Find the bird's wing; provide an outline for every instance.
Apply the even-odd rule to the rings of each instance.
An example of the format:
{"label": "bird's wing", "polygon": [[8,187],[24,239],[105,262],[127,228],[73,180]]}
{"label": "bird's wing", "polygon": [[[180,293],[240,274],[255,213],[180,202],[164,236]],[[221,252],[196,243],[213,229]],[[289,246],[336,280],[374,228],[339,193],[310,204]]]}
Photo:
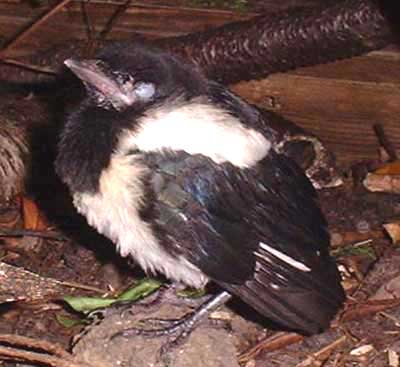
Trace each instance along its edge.
{"label": "bird's wing", "polygon": [[252,169],[240,169],[228,163],[216,164],[201,155],[191,156],[181,152],[154,162],[155,166],[152,182],[157,199],[158,224],[166,230],[166,238],[179,239],[173,246],[212,279],[239,297],[266,317],[286,327],[307,333],[315,333],[328,326],[329,322],[342,303],[344,297],[336,265],[329,255],[329,239],[324,218],[317,204],[314,189],[302,172],[291,160],[272,151]]}

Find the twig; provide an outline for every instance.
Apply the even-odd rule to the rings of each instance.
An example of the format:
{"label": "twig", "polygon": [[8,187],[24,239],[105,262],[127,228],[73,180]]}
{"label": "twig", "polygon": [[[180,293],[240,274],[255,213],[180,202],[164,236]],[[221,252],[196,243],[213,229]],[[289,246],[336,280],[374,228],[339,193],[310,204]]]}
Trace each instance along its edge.
{"label": "twig", "polygon": [[17,60],[9,59],[0,59],[0,63],[1,63],[13,66],[35,72],[48,75],[53,76],[57,75],[57,72],[55,70],[40,66],[18,61]]}
{"label": "twig", "polygon": [[347,339],[346,335],[341,337],[337,339],[317,352],[313,353],[309,356],[303,361],[296,365],[296,367],[306,367],[311,366],[317,361],[321,362],[329,357],[333,351],[335,349],[342,345]]}
{"label": "twig", "polygon": [[45,365],[55,367],[92,367],[89,365],[79,361],[75,361],[74,356],[67,352],[59,345],[47,341],[11,334],[0,334],[0,344],[5,344],[5,346],[0,345],[0,358],[6,360],[20,361],[24,362],[37,363],[41,365]]}
{"label": "twig", "polygon": [[245,363],[252,359],[254,359],[261,351],[266,352],[270,352],[290,345],[301,341],[305,338],[299,334],[293,333],[280,332],[261,341],[256,345],[247,351],[238,356],[238,363]]}
{"label": "twig", "polygon": [[126,0],[124,4],[121,4],[111,16],[102,30],[99,35],[99,39],[105,39],[107,35],[112,29],[117,19],[127,10],[131,3],[131,0]]}
{"label": "twig", "polygon": [[389,314],[385,312],[381,311],[379,314],[392,321],[393,321],[396,327],[400,327],[400,319]]}
{"label": "twig", "polygon": [[0,343],[5,343],[9,345],[20,346],[27,348],[34,348],[59,357],[63,357],[68,358],[72,356],[63,348],[58,344],[53,343],[43,340],[35,339],[28,337],[12,334],[0,334]]}
{"label": "twig", "polygon": [[32,33],[51,17],[55,14],[60,10],[72,0],[61,0],[59,4],[58,4],[52,8],[36,21],[27,28],[20,33],[12,40],[1,50],[0,57],[5,55],[7,51],[11,49],[16,47],[20,42]]}
{"label": "twig", "polygon": [[66,288],[71,288],[87,290],[94,292],[101,295],[109,293],[105,290],[91,286],[72,282],[64,282],[51,278],[46,278],[22,268],[0,262],[0,303],[4,302],[42,300],[50,298],[51,299],[59,299],[65,296]]}
{"label": "twig", "polygon": [[362,246],[371,242],[375,239],[381,239],[385,238],[385,233],[381,230],[376,230],[372,229],[367,232],[362,233],[355,231],[347,231],[339,232],[333,228],[331,231],[331,245],[334,249],[333,248],[333,253],[342,251],[342,247],[349,246]]}
{"label": "twig", "polygon": [[7,360],[21,361],[26,362],[35,363],[39,363],[42,365],[46,365],[54,367],[93,367],[89,365],[81,362],[74,362],[72,356],[69,358],[62,358],[46,354],[35,352],[28,351],[21,349],[17,348],[0,346],[0,358]]}
{"label": "twig", "polygon": [[23,237],[23,236],[40,238],[57,240],[60,241],[65,241],[68,239],[67,238],[54,231],[43,231],[33,230],[19,229],[15,229],[13,230],[7,230],[9,231],[0,230],[0,237]]}
{"label": "twig", "polygon": [[345,310],[339,320],[339,323],[344,322],[350,321],[373,314],[384,311],[391,308],[398,307],[400,304],[400,299],[384,299],[382,300],[370,300],[363,303],[358,304]]}
{"label": "twig", "polygon": [[94,31],[94,27],[93,27],[87,12],[87,9],[86,4],[90,1],[88,0],[86,1],[84,1],[80,2],[82,16],[83,18],[83,22],[84,22],[87,35],[89,41],[91,41],[95,32]]}
{"label": "twig", "polygon": [[386,153],[388,157],[390,162],[397,160],[397,154],[396,150],[391,142],[390,142],[385,133],[382,124],[377,123],[373,125],[373,129],[376,136],[378,140],[378,142],[381,148],[383,148]]}
{"label": "twig", "polygon": [[85,290],[92,291],[96,293],[103,294],[101,295],[109,293],[108,291],[103,289],[87,285],[81,284],[82,283],[69,282],[61,281],[60,284],[67,287],[80,289]]}

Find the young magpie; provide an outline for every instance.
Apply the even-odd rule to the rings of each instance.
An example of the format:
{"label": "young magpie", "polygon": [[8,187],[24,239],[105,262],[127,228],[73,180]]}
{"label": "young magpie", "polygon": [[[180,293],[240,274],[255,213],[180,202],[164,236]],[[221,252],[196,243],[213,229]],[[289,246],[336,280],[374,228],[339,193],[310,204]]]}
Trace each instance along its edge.
{"label": "young magpie", "polygon": [[131,256],[146,272],[161,273],[173,280],[194,287],[201,287],[211,280],[226,290],[204,308],[214,307],[226,301],[231,294],[239,297],[268,319],[286,328],[306,334],[318,333],[327,327],[345,299],[335,261],[329,256],[329,235],[312,186],[299,167],[286,157],[275,152],[271,145],[268,123],[254,106],[248,104],[221,85],[206,79],[199,71],[170,55],[147,46],[119,43],[105,48],[95,59],[82,60],[68,59],[64,64],[86,85],[86,97],[67,118],[61,135],[56,166],[57,173],[70,189],[76,209],[87,218],[88,223],[113,241],[122,256]]}

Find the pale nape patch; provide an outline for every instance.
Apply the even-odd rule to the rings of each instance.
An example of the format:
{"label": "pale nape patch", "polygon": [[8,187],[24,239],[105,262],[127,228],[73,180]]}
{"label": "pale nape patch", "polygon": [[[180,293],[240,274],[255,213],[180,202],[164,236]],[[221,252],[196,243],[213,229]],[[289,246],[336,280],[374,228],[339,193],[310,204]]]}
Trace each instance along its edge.
{"label": "pale nape patch", "polygon": [[185,151],[190,154],[201,154],[210,158],[217,163],[229,162],[241,168],[251,167],[265,157],[271,147],[271,143],[260,133],[246,127],[236,118],[223,109],[197,98],[188,103],[178,103],[168,108],[164,105],[160,108],[151,109],[138,121],[139,127],[133,131],[125,131],[121,136],[120,149],[127,152],[134,147],[144,152],[152,152],[167,149]]}
{"label": "pale nape patch", "polygon": [[128,156],[115,153],[112,157],[109,167],[101,173],[99,192],[94,194],[88,193],[79,193],[74,195],[74,203],[80,213],[86,216],[89,224],[93,226],[101,233],[113,241],[122,256],[131,255],[145,271],[163,273],[167,277],[176,281],[182,282],[194,287],[201,287],[206,282],[206,278],[201,271],[182,257],[172,257],[160,246],[149,225],[140,218],[139,211],[143,199],[143,177],[146,173],[146,169],[135,156]]}

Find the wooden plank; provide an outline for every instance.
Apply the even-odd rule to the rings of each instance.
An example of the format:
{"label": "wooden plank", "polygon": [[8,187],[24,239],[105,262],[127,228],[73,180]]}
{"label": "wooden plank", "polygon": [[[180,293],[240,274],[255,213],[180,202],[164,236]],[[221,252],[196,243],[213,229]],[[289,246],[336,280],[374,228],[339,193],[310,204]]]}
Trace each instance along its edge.
{"label": "wooden plank", "polygon": [[[137,34],[148,37],[169,37],[202,30],[218,26],[229,22],[247,19],[255,14],[249,13],[240,13],[228,11],[201,9],[179,8],[162,6],[136,5],[129,7],[126,11],[118,20],[109,35],[110,39],[123,39],[130,38]],[[46,22],[40,29],[19,45],[17,49],[10,53],[10,58],[31,53],[39,47],[44,49],[61,42],[72,39],[87,39],[86,27],[83,22],[80,4],[73,2]],[[49,7],[42,7],[38,9],[32,9],[26,3],[16,4],[0,2],[0,33],[9,39],[46,11]],[[92,0],[86,7],[91,22],[96,30],[101,30],[109,18],[117,8],[117,3],[100,3]]]}
{"label": "wooden plank", "polygon": [[340,161],[351,161],[372,158],[377,158],[377,142],[371,126],[376,123],[382,123],[389,138],[393,142],[397,149],[400,149],[400,83],[386,83],[364,82],[316,77],[304,76],[289,74],[278,74],[264,80],[241,83],[233,87],[233,90],[248,100],[263,107],[277,112],[316,134],[337,154]]}
{"label": "wooden plank", "polygon": [[385,83],[400,82],[400,52],[389,49],[378,52],[372,52],[366,55],[329,64],[297,69],[296,71],[291,72],[291,74],[303,76],[320,77],[332,79],[360,81],[380,83]]}

